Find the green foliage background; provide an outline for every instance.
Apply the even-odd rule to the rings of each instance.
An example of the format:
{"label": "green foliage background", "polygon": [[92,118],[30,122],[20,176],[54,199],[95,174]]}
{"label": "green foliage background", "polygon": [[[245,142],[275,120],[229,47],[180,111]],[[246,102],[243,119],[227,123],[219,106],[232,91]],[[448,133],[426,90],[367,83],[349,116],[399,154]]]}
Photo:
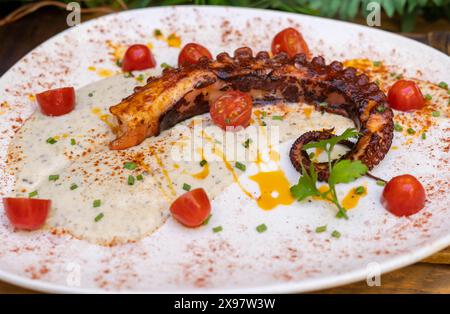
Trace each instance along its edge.
{"label": "green foliage background", "polygon": [[[402,20],[402,31],[412,31],[415,23],[415,19],[419,14],[430,20],[441,18],[450,19],[450,0],[189,0],[122,0],[130,8],[139,8],[152,6],[192,4],[201,5],[213,5],[236,6],[261,8],[316,15],[339,18],[346,20],[352,20],[358,15],[364,16],[369,13],[366,9],[368,3],[374,1],[379,2],[385,14],[391,19],[396,13]],[[103,6],[110,6],[119,7],[117,0],[87,0],[82,2],[84,6],[90,7]],[[65,2],[70,2],[74,0],[62,0]]]}

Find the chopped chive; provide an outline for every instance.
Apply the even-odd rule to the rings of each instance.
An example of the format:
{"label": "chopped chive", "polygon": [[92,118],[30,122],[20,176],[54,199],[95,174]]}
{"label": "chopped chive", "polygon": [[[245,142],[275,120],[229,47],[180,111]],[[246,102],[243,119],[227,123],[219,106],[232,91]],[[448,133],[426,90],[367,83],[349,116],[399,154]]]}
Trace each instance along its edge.
{"label": "chopped chive", "polygon": [[381,180],[377,180],[376,183],[378,186],[385,186],[386,184],[387,183]]}
{"label": "chopped chive", "polygon": [[379,81],[381,80],[376,79],[375,81],[376,85],[378,85],[379,86],[381,82]]}
{"label": "chopped chive", "polygon": [[228,126],[231,122],[231,120],[227,118],[226,120],[225,118],[225,122]]}
{"label": "chopped chive", "polygon": [[202,167],[206,165],[207,163],[207,161],[203,159],[203,160],[200,161],[199,165]]}
{"label": "chopped chive", "polygon": [[133,162],[128,162],[124,163],[124,168],[129,170],[133,170],[137,168],[137,164]]}
{"label": "chopped chive", "polygon": [[140,174],[136,176],[136,178],[138,181],[142,181],[143,180],[143,176],[144,175]]}
{"label": "chopped chive", "polygon": [[328,103],[326,102],[323,102],[319,103],[319,106],[322,107],[327,107],[328,105]]}
{"label": "chopped chive", "polygon": [[263,111],[261,114],[264,119],[267,115],[267,112]]}
{"label": "chopped chive", "polygon": [[272,116],[272,120],[281,120],[279,121],[283,120],[283,116],[275,115],[277,116]]}
{"label": "chopped chive", "polygon": [[58,141],[56,140],[52,137],[49,138],[45,141],[50,144],[54,144]]}
{"label": "chopped chive", "polygon": [[315,157],[315,153],[313,152],[312,152],[308,155],[310,159],[313,159]]}
{"label": "chopped chive", "polygon": [[38,195],[38,192],[37,191],[33,191],[29,193],[28,196],[30,198],[34,197]]}
{"label": "chopped chive", "polygon": [[445,82],[441,81],[438,85],[440,87],[445,89],[448,88],[448,84]]}
{"label": "chopped chive", "polygon": [[377,107],[376,110],[381,113],[385,111],[387,109],[383,106],[381,105]]}
{"label": "chopped chive", "polygon": [[398,123],[394,123],[394,130],[399,132],[403,131],[403,127],[399,124]]}
{"label": "chopped chive", "polygon": [[340,210],[342,211],[338,211],[335,217],[341,219],[341,218],[345,218],[348,219],[348,217],[345,212],[345,209],[344,211]]}
{"label": "chopped chive", "polygon": [[242,171],[245,171],[246,169],[246,165],[243,164],[239,162],[236,162],[235,165],[235,167]]}
{"label": "chopped chive", "polygon": [[365,188],[362,186],[360,186],[355,189],[355,193],[358,195],[362,195],[365,191]]}
{"label": "chopped chive", "polygon": [[326,231],[327,229],[327,225],[322,225],[324,226],[320,226],[315,229],[316,234],[317,233],[321,233]]}
{"label": "chopped chive", "polygon": [[129,175],[127,181],[128,185],[134,185],[135,181],[135,177],[131,175]]}
{"label": "chopped chive", "polygon": [[212,214],[208,214],[210,215],[203,221],[202,225],[207,225],[209,222],[212,216]]}
{"label": "chopped chive", "polygon": [[122,61],[119,59],[116,60],[116,64],[118,67],[122,67]]}
{"label": "chopped chive", "polygon": [[337,239],[341,237],[341,233],[336,230],[334,230],[331,235],[332,237],[337,238]]}
{"label": "chopped chive", "polygon": [[267,126],[267,123],[264,121],[262,121],[261,125],[263,126]]}
{"label": "chopped chive", "polygon": [[249,148],[249,147],[252,142],[252,138],[251,140],[250,138],[246,140],[243,144],[243,145],[245,148]]}
{"label": "chopped chive", "polygon": [[101,206],[101,200],[99,199],[97,199],[93,201],[93,207],[96,208]]}
{"label": "chopped chive", "polygon": [[266,231],[267,230],[267,226],[265,224],[261,224],[257,226],[256,229],[256,230],[258,233],[262,233]]}
{"label": "chopped chive", "polygon": [[224,229],[223,228],[222,226],[218,226],[213,228],[212,229],[214,233],[216,233],[220,232]]}
{"label": "chopped chive", "polygon": [[424,98],[427,100],[432,100],[432,96],[430,94],[426,94]]}
{"label": "chopped chive", "polygon": [[381,61],[373,61],[373,66],[378,67],[381,65]]}
{"label": "chopped chive", "polygon": [[70,187],[70,190],[74,190],[78,188],[78,185],[74,183],[72,183]]}
{"label": "chopped chive", "polygon": [[402,79],[403,78],[403,74],[398,74],[396,77],[396,79]]}
{"label": "chopped chive", "polygon": [[189,191],[191,190],[191,185],[190,185],[186,183],[184,183],[182,188],[184,189],[182,190]]}
{"label": "chopped chive", "polygon": [[397,74],[395,72],[391,72],[390,75],[391,77],[395,77]]}
{"label": "chopped chive", "polygon": [[421,138],[423,140],[427,139],[426,138],[426,133],[424,133],[426,132],[422,133]]}
{"label": "chopped chive", "polygon": [[161,68],[166,69],[172,68],[170,65],[164,62],[160,64]]}
{"label": "chopped chive", "polygon": [[161,36],[162,34],[161,30],[157,29],[155,29],[154,32],[154,36]]}
{"label": "chopped chive", "polygon": [[76,145],[76,140],[72,138],[70,141],[70,144],[73,145],[71,146]]}
{"label": "chopped chive", "polygon": [[439,117],[440,116],[440,112],[438,111],[433,111],[432,114],[433,117]]}
{"label": "chopped chive", "polygon": [[407,131],[408,134],[412,135],[416,133],[414,129],[410,128],[408,128]]}
{"label": "chopped chive", "polygon": [[50,181],[54,181],[58,180],[60,176],[57,174],[55,175],[49,175],[48,180]]}
{"label": "chopped chive", "polygon": [[136,78],[137,80],[141,82],[144,81],[144,76],[145,75],[141,74],[137,77]]}
{"label": "chopped chive", "polygon": [[88,95],[89,97],[93,97],[93,93],[91,91]]}
{"label": "chopped chive", "polygon": [[94,220],[96,222],[100,221],[104,216],[104,215],[105,214],[101,213],[97,215]]}

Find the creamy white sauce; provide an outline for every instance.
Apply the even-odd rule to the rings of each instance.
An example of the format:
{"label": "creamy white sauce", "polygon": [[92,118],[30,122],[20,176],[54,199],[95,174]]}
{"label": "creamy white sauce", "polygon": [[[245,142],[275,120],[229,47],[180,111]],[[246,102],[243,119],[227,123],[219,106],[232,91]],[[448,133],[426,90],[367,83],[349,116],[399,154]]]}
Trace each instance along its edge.
{"label": "creamy white sauce", "polygon": [[[52,207],[45,227],[56,232],[66,232],[76,237],[98,244],[114,244],[137,240],[150,234],[160,227],[169,216],[169,206],[176,197],[184,192],[183,185],[188,184],[193,188],[204,187],[211,200],[232,183],[242,172],[234,167],[236,159],[227,157],[225,162],[221,157],[220,151],[226,134],[218,128],[212,126],[208,114],[190,119],[161,134],[157,137],[148,138],[140,145],[124,151],[110,151],[107,144],[115,137],[110,127],[99,116],[108,113],[109,108],[131,93],[133,88],[138,82],[133,78],[116,76],[85,87],[77,91],[76,109],[69,114],[59,117],[47,117],[36,111],[18,132],[11,144],[8,165],[16,180],[14,195],[27,197],[29,192],[37,191],[39,198],[52,199]],[[351,121],[340,116],[317,112],[305,105],[290,104],[281,106],[268,106],[255,110],[253,115],[254,125],[264,121],[267,129],[274,125],[279,126],[280,142],[294,139],[306,131],[336,127],[337,133],[353,125]],[[193,141],[202,145],[191,149],[196,160],[173,160],[185,157],[173,152],[174,148],[189,147]],[[206,128],[207,135],[201,133],[191,134],[194,122],[202,122]],[[124,162],[138,160],[139,167],[134,170],[123,169]],[[199,163],[204,157],[208,162],[208,171]],[[58,140],[55,144],[45,143],[50,136]],[[57,181],[49,181],[49,175],[60,175]],[[136,179],[133,185],[127,184],[130,175]],[[267,116],[255,115],[257,111],[267,111]],[[101,205],[97,207],[92,206],[95,200],[101,200]],[[278,115],[283,115],[282,121],[271,118]],[[104,215],[100,220],[94,221],[99,214]],[[137,175],[142,175],[144,180],[136,180]],[[240,160],[238,155],[237,160],[248,164],[248,160]],[[76,189],[70,189],[73,184],[78,185]],[[71,139],[76,141],[76,145],[71,145]],[[252,137],[252,144],[259,140]],[[113,118],[109,117],[110,123],[115,123]],[[237,145],[243,144],[239,139]]]}

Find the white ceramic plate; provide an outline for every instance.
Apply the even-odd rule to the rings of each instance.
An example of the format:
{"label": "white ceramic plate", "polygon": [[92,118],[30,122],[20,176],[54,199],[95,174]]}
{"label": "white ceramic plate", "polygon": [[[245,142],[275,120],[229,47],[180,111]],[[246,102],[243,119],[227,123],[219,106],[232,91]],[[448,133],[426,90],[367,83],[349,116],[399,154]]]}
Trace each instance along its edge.
{"label": "white ceramic plate", "polygon": [[[224,232],[213,234],[210,229],[192,230],[181,227],[171,219],[153,235],[137,243],[105,248],[67,237],[55,236],[45,232],[12,232],[4,213],[0,211],[0,279],[23,287],[50,292],[91,292],[114,291],[194,293],[199,292],[300,292],[327,288],[365,279],[368,270],[385,272],[411,264],[450,245],[450,198],[448,193],[449,169],[442,161],[449,158],[443,147],[448,144],[448,119],[442,118],[439,125],[428,132],[428,141],[415,140],[409,145],[390,152],[373,173],[388,177],[409,172],[420,178],[428,190],[428,203],[422,212],[409,218],[396,218],[385,211],[377,200],[382,190],[367,179],[360,179],[370,185],[370,193],[351,214],[350,222],[335,219],[330,208],[320,202],[279,207],[271,211],[262,211],[249,201],[237,200],[238,190],[232,185],[214,201],[213,225],[224,225]],[[315,17],[260,10],[213,7],[169,7],[129,11],[96,19],[70,29],[45,42],[22,59],[0,79],[0,103],[8,102],[0,110],[0,161],[3,172],[6,149],[13,133],[37,107],[29,95],[49,88],[68,85],[80,87],[100,79],[97,73],[87,68],[118,70],[108,54],[112,52],[105,41],[126,44],[152,41],[157,62],[176,63],[179,50],[153,38],[153,30],[158,27],[165,33],[174,32],[181,36],[183,43],[194,41],[202,43],[215,54],[242,46],[251,46],[255,51],[268,49],[273,35],[284,27],[293,26],[301,30],[313,53],[326,56],[327,61],[364,57],[379,60],[406,70],[409,75],[434,82],[449,81],[450,60],[447,56],[431,48],[399,36],[371,28]],[[343,236],[338,240],[313,232],[315,227],[323,224],[340,230]],[[295,181],[298,176],[285,157],[282,162],[290,180]],[[4,196],[11,189],[11,181],[2,174],[1,191]],[[270,227],[264,234],[255,233],[255,226],[263,222]],[[396,137],[393,145],[400,145],[401,139]],[[72,279],[79,275],[80,285]]]}

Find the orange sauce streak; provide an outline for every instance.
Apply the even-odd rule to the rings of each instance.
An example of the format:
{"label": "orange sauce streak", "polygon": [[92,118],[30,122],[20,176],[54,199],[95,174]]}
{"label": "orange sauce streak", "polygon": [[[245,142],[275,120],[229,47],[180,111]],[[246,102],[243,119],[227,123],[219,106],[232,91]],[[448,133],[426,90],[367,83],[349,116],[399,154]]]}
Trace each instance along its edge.
{"label": "orange sauce streak", "polygon": [[165,178],[167,182],[172,195],[175,196],[176,194],[176,192],[173,185],[173,181],[171,179],[167,170],[156,152],[150,147],[149,149],[152,156],[154,156],[156,161],[159,166],[161,170],[163,175]]}
{"label": "orange sauce streak", "polygon": [[[202,170],[200,172],[193,174],[191,174],[192,177],[196,179],[201,180],[205,179],[209,174],[209,164],[207,163],[202,166]],[[201,159],[204,160],[205,160],[203,150],[201,150]]]}
{"label": "orange sauce streak", "polygon": [[295,199],[291,196],[290,189],[290,184],[282,170],[275,170],[277,171],[265,172],[260,172],[254,175],[249,177],[249,178],[257,183],[259,187],[261,194],[257,200],[257,203],[259,207],[265,210],[270,210],[280,205],[289,205],[293,203]]}
{"label": "orange sauce streak", "polygon": [[367,189],[365,186],[364,191],[362,194],[357,194],[356,192],[356,188],[351,189],[347,194],[343,200],[342,202],[342,206],[347,210],[354,208],[358,205],[359,200],[363,197],[367,195]]}
{"label": "orange sauce streak", "polygon": [[112,123],[109,119],[111,118],[111,115],[107,114],[102,114],[102,113],[101,109],[97,107],[93,107],[91,110],[91,112],[95,115],[109,127],[114,134],[116,134],[118,131],[118,127]]}
{"label": "orange sauce streak", "polygon": [[312,107],[304,107],[303,110],[303,112],[307,119],[308,117],[308,120],[311,116],[313,109]]}

